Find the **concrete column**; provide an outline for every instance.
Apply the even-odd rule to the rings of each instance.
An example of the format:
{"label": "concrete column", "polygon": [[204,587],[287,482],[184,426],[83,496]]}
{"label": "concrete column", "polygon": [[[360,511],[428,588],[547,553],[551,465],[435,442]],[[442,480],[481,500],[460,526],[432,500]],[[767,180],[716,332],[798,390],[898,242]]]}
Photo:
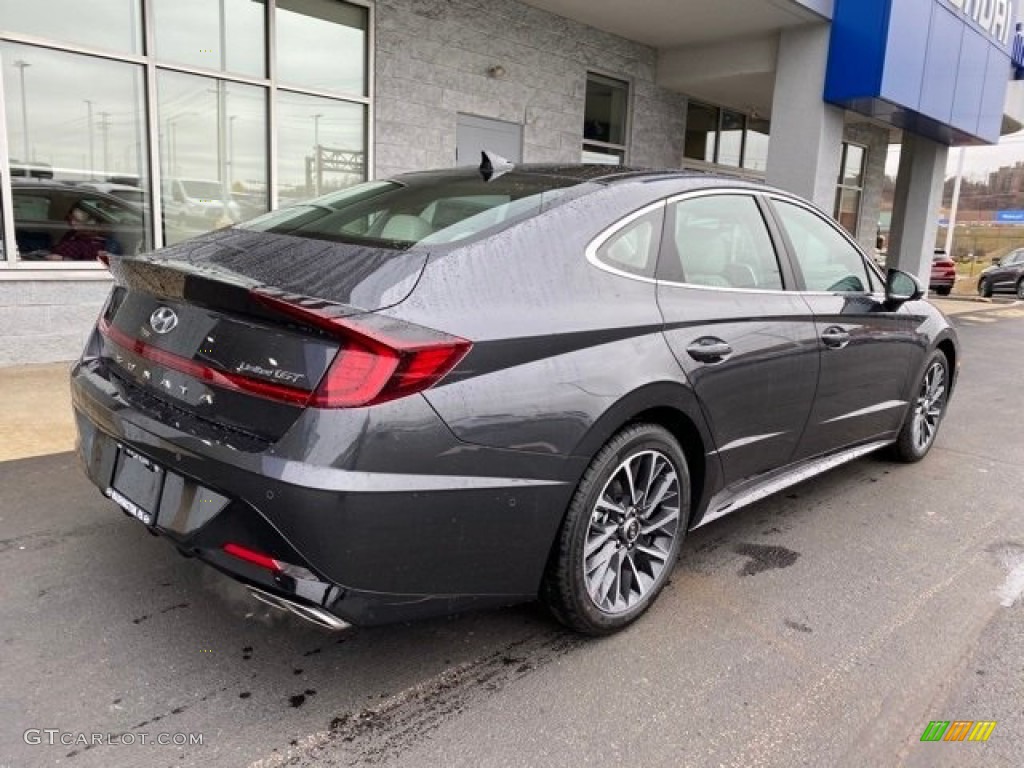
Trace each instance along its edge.
{"label": "concrete column", "polygon": [[916,275],[927,287],[938,224],[938,214],[941,203],[948,147],[926,138],[904,131],[901,147],[901,155],[894,196],[893,211],[887,257],[887,265]]}
{"label": "concrete column", "polygon": [[844,111],[823,101],[830,32],[828,24],[813,24],[783,30],[780,35],[775,77],[766,176],[767,182],[809,199],[829,213],[833,211],[838,176],[844,125]]}

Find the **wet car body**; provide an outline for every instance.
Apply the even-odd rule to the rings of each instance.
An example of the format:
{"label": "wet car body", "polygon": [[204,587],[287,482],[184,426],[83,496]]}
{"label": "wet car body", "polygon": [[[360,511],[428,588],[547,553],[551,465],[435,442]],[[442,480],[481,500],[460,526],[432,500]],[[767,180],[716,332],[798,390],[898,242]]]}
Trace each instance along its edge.
{"label": "wet car body", "polygon": [[[771,203],[794,198],[760,186],[700,175],[536,166],[512,172],[506,184],[556,182],[564,192],[557,204],[466,241],[388,249],[235,228],[214,233],[148,256],[114,261],[118,285],[71,380],[83,463],[94,484],[127,508],[116,478],[148,500],[149,528],[273,600],[282,599],[355,624],[376,624],[536,599],[568,506],[596,454],[626,425],[650,419],[670,430],[686,452],[693,484],[690,529],[825,469],[893,442],[899,434],[928,354],[943,348],[955,373],[956,337],[940,312],[923,300],[890,305],[882,294],[696,288],[662,273],[629,274],[599,261],[597,244],[623,222],[650,215],[660,226],[666,200],[727,193],[754,197],[773,237],[787,287],[800,286]],[[424,330],[468,343],[464,354],[437,384],[363,407],[310,407],[307,402],[338,356],[338,324],[380,341]],[[401,176],[410,188],[452,178],[475,186],[474,170]],[[727,337],[734,347],[722,360],[691,349],[709,338]],[[150,326],[161,309],[174,310],[177,327],[163,336]],[[329,257],[341,247],[347,256],[336,263]],[[846,337],[829,349],[836,328]],[[152,465],[150,476],[131,461]]]}

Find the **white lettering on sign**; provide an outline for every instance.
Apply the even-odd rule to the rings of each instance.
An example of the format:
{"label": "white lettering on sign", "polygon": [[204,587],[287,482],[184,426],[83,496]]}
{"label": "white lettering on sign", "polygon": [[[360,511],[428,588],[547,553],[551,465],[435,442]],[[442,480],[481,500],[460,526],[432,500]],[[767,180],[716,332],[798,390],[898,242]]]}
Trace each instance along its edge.
{"label": "white lettering on sign", "polygon": [[1010,34],[1013,28],[1014,11],[1012,0],[949,0],[949,2],[963,14],[974,21],[992,38],[1005,46],[1008,44]]}

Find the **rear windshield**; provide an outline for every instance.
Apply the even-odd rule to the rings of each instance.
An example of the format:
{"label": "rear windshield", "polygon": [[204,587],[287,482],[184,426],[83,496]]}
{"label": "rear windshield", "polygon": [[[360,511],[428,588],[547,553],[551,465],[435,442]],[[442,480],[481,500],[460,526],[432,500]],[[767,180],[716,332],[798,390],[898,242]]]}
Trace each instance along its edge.
{"label": "rear windshield", "polygon": [[416,245],[450,244],[484,235],[518,221],[537,215],[566,200],[594,189],[596,184],[581,184],[577,179],[512,173],[485,182],[478,173],[468,173],[430,178],[414,177],[406,181],[379,181],[369,182],[301,204],[273,212],[241,224],[239,228],[335,241],[404,249]]}

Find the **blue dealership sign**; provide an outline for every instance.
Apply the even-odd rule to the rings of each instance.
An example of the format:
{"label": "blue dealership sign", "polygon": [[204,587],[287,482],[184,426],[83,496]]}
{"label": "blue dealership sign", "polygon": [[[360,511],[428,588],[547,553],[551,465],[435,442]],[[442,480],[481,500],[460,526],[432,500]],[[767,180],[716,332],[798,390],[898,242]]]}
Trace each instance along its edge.
{"label": "blue dealership sign", "polygon": [[1015,37],[1015,0],[835,0],[825,95],[825,100],[946,144],[995,143],[1000,135],[1007,84],[1012,72],[1011,53]]}
{"label": "blue dealership sign", "polygon": [[1000,210],[995,212],[995,221],[998,223],[1011,223],[1020,224],[1024,223],[1024,210]]}

